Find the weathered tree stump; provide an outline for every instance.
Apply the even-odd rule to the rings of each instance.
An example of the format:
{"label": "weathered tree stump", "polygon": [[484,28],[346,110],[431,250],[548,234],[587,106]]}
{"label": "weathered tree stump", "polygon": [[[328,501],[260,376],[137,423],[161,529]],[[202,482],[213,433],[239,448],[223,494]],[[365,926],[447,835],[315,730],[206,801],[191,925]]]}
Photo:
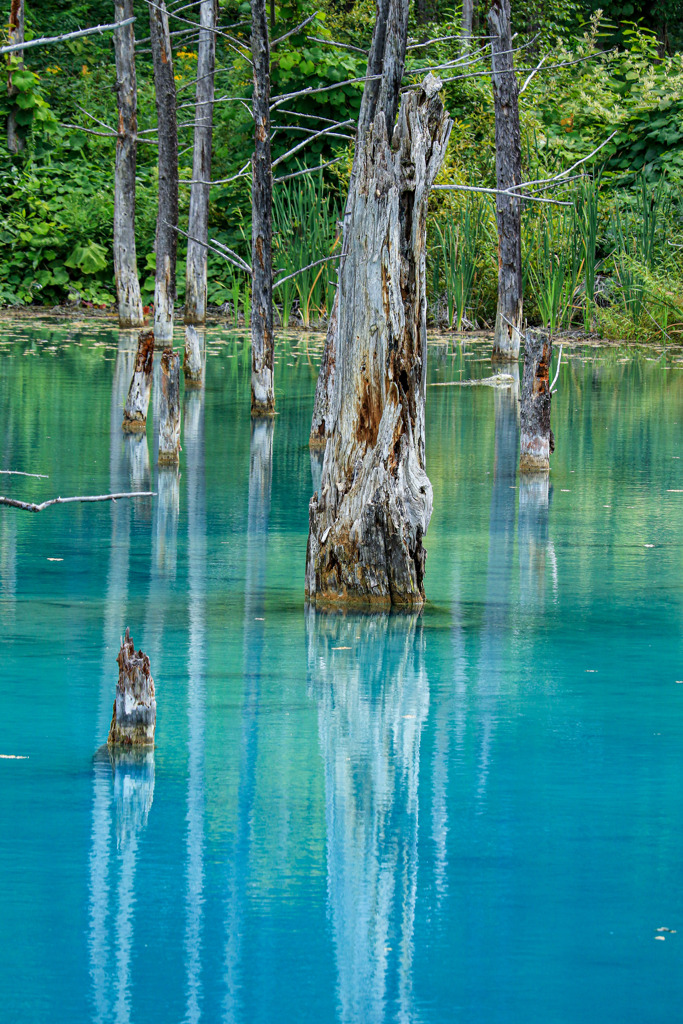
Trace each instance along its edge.
{"label": "weathered tree stump", "polygon": [[161,373],[159,437],[158,461],[160,465],[170,465],[179,463],[180,441],[180,388],[179,384],[180,368],[180,356],[169,347],[162,352],[160,369]]}
{"label": "weathered tree stump", "polygon": [[183,370],[186,388],[202,388],[203,364],[204,332],[199,332],[193,326],[188,324],[185,330],[185,344],[183,366]]}
{"label": "weathered tree stump", "polygon": [[[492,72],[495,118],[496,172],[498,190],[505,190],[521,183],[521,141],[518,99],[519,88],[514,69],[510,15],[510,0],[493,0],[487,17],[492,50]],[[496,212],[499,260],[498,302],[492,356],[493,360],[508,361],[519,356],[523,316],[521,239],[521,201],[511,195],[497,194],[496,199]]]}
{"label": "weathered tree stump", "polygon": [[549,456],[554,448],[554,441],[550,425],[551,399],[549,372],[552,355],[552,345],[550,337],[546,331],[529,331],[526,333],[520,415],[521,426],[520,445],[520,472],[527,473],[547,472],[549,468]]}
{"label": "weathered tree stump", "polygon": [[320,492],[310,500],[306,580],[306,597],[315,604],[358,603],[374,606],[420,606],[424,601],[423,576],[426,555],[422,543],[432,512],[432,489],[424,468],[426,373],[426,216],[429,191],[444,157],[452,123],[439,99],[440,81],[429,74],[420,88],[403,95],[394,135],[381,107],[360,146],[354,201],[345,235],[346,254],[340,270],[339,327],[333,395],[329,411],[332,430],[328,436]]}
{"label": "weathered tree stump", "polygon": [[141,433],[145,431],[152,383],[154,344],[154,331],[144,331],[139,333],[136,362],[124,410],[122,428],[125,432],[134,433]]}
{"label": "weathered tree stump", "polygon": [[119,676],[113,708],[113,713],[107,742],[109,745],[138,746],[153,744],[156,724],[156,706],[154,682],[150,672],[149,658],[141,650],[136,653],[133,641],[130,637],[128,627],[116,660],[119,666]]}

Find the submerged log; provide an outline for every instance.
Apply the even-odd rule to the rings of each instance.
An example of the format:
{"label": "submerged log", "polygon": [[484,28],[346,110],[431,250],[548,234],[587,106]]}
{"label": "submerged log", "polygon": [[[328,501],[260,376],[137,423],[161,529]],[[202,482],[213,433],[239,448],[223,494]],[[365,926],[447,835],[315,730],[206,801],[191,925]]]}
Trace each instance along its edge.
{"label": "submerged log", "polygon": [[139,334],[136,362],[124,410],[122,428],[125,432],[134,433],[145,431],[152,381],[154,345],[154,331],[144,331]]}
{"label": "submerged log", "polygon": [[185,330],[185,343],[183,367],[186,388],[201,388],[203,373],[203,351],[204,331],[198,332],[195,327],[188,324]]}
{"label": "submerged log", "polygon": [[554,440],[550,426],[551,396],[549,373],[552,355],[552,344],[549,334],[543,331],[530,331],[526,333],[520,415],[521,425],[520,450],[520,472],[527,473],[545,472],[549,470],[549,456],[554,448]]}
{"label": "submerged log", "polygon": [[167,464],[175,464],[179,462],[180,442],[180,388],[179,384],[180,368],[180,356],[169,347],[162,352],[160,369],[161,374],[159,434],[159,444],[158,461],[160,465]]}
{"label": "submerged log", "polygon": [[[519,88],[514,70],[510,16],[510,0],[492,0],[488,18],[488,25],[492,50],[492,73],[495,119],[496,170],[498,190],[505,190],[521,183],[521,141],[518,100]],[[496,215],[498,234],[499,269],[498,284],[498,301],[493,346],[492,359],[506,361],[519,356],[523,316],[521,238],[521,201],[513,196],[496,194]]]}
{"label": "submerged log", "polygon": [[310,501],[306,580],[307,599],[319,605],[340,602],[385,606],[420,606],[424,600],[423,577],[426,554],[421,543],[432,512],[432,488],[425,471],[426,322],[425,262],[427,197],[444,156],[452,123],[439,99],[440,81],[429,74],[420,88],[403,95],[394,135],[381,107],[360,147],[354,199],[346,232],[346,254],[340,272],[339,328],[334,386],[330,411],[333,428],[327,442],[320,491]]}
{"label": "submerged log", "polygon": [[156,724],[156,706],[154,682],[150,672],[149,658],[141,650],[136,653],[133,641],[130,637],[128,627],[116,660],[119,666],[119,676],[113,708],[113,712],[107,744],[112,745],[134,746],[153,744]]}

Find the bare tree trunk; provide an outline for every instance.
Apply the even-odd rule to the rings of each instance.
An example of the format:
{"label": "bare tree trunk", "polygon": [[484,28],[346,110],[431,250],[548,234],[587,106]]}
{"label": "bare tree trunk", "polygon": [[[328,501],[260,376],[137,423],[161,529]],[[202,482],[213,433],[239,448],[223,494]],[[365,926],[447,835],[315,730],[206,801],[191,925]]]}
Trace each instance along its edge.
{"label": "bare tree trunk", "polygon": [[270,49],[265,0],[251,0],[252,20],[251,44],[253,61],[253,113],[255,125],[255,143],[252,172],[252,298],[251,321],[252,365],[251,386],[251,416],[272,416],[275,406],[273,372],[274,357],[272,279],[272,166],[270,136]]}
{"label": "bare tree trunk", "polygon": [[208,212],[211,172],[212,142],[212,120],[214,93],[216,0],[202,0],[200,8],[200,29],[198,49],[193,168],[190,201],[187,253],[185,311],[184,318],[186,324],[204,324],[206,317],[207,275],[207,262]]}
{"label": "bare tree trunk", "polygon": [[[408,0],[377,0],[377,13],[367,67],[368,79],[365,84],[356,134],[354,156],[343,223],[342,240],[342,255],[346,252],[347,233],[355,200],[355,184],[358,172],[358,164],[367,133],[378,110],[383,110],[390,135],[395,121],[404,69],[407,37]],[[313,417],[309,442],[312,447],[324,447],[330,432],[329,411],[334,385],[337,359],[339,292],[338,284],[326,337],[326,341],[316,391]]]}
{"label": "bare tree trunk", "polygon": [[183,367],[186,388],[201,388],[202,386],[204,356],[205,330],[198,331],[191,325],[187,325],[185,331],[186,336],[185,345]]}
{"label": "bare tree trunk", "polygon": [[[11,0],[9,24],[8,45],[24,43],[24,0]],[[7,138],[8,150],[12,153],[16,154],[25,148],[25,140],[18,132],[16,117],[17,106],[13,105],[8,115],[7,122]],[[12,98],[17,95],[18,90],[13,86],[10,73],[8,80],[8,97]],[[16,51],[16,57],[21,60],[22,50]],[[24,65],[20,63],[20,68]]]}
{"label": "bare tree trunk", "polygon": [[549,468],[549,456],[554,448],[554,440],[550,426],[551,396],[549,374],[552,356],[552,343],[549,335],[542,331],[528,331],[526,335],[520,415],[521,423],[520,454],[520,472],[527,473],[547,472]]}
{"label": "bare tree trunk", "polygon": [[142,745],[153,744],[156,720],[156,706],[154,682],[150,672],[150,660],[141,650],[136,653],[133,641],[127,628],[117,659],[119,667],[119,677],[108,739],[109,745]]}
{"label": "bare tree trunk", "polygon": [[[133,23],[113,33],[116,65],[116,84],[119,118],[115,168],[113,242],[114,265],[118,303],[119,327],[138,327],[143,325],[143,314],[137,267],[135,233],[137,131],[137,97]],[[133,16],[133,0],[115,0],[115,21],[120,22]]]}
{"label": "bare tree trunk", "polygon": [[154,347],[154,331],[144,331],[139,334],[136,362],[124,410],[122,429],[129,433],[143,433],[146,429],[146,422],[152,383]]}
{"label": "bare tree trunk", "polygon": [[179,354],[168,347],[162,352],[160,369],[161,373],[159,440],[158,465],[173,465],[179,463],[180,439],[180,359]]}
{"label": "bare tree trunk", "polygon": [[[492,49],[492,75],[495,115],[496,166],[497,188],[502,190],[521,183],[521,143],[518,101],[518,84],[513,68],[512,42],[510,19],[510,0],[493,0],[487,17]],[[499,260],[498,301],[492,359],[505,361],[518,357],[523,323],[521,240],[521,201],[508,195],[496,195]]]}
{"label": "bare tree trunk", "polygon": [[155,249],[156,256],[154,333],[157,341],[171,341],[173,337],[173,315],[176,286],[175,276],[176,268],[178,209],[178,154],[176,108],[176,93],[173,69],[171,44],[165,0],[158,0],[158,4],[150,5],[150,27],[158,127],[158,151],[159,191]]}
{"label": "bare tree trunk", "polygon": [[346,237],[346,255],[340,272],[339,327],[335,381],[329,413],[331,425],[322,473],[321,490],[310,502],[306,579],[307,598],[317,604],[360,603],[378,607],[393,605],[418,607],[424,602],[423,575],[426,555],[422,543],[432,512],[432,489],[425,471],[426,323],[426,217],[429,191],[443,159],[452,124],[438,96],[441,82],[429,74],[420,88],[404,95],[395,130],[382,105],[376,110],[372,126],[360,148],[352,207]]}
{"label": "bare tree trunk", "polygon": [[468,49],[471,44],[473,31],[474,0],[463,0],[462,9],[461,34],[461,50],[464,51]]}

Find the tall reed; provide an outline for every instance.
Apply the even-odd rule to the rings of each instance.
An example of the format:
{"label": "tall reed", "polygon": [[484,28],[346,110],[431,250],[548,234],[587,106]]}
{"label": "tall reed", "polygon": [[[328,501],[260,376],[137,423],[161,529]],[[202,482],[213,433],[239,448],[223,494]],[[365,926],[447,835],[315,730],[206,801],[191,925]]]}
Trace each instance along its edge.
{"label": "tall reed", "polygon": [[435,227],[438,243],[433,254],[433,264],[435,268],[435,283],[439,281],[442,266],[445,285],[449,327],[458,331],[462,329],[462,322],[467,310],[471,306],[477,271],[477,262],[486,246],[491,213],[489,200],[480,195],[470,194],[460,209],[446,221],[435,221]]}

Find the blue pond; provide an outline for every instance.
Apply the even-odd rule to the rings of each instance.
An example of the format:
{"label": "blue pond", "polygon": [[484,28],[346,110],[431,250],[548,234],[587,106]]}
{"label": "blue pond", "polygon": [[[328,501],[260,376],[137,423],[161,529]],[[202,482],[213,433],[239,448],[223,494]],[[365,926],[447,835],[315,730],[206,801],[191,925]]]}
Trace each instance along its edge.
{"label": "blue pond", "polygon": [[[100,1022],[354,1022],[618,1024],[677,1020],[683,1000],[683,542],[683,357],[678,353],[567,345],[552,412],[556,443],[550,485],[518,478],[518,404],[513,390],[449,386],[428,388],[427,456],[436,507],[427,539],[427,606],[421,615],[327,615],[304,609],[303,590],[308,501],[321,467],[306,446],[321,339],[299,336],[278,341],[276,422],[250,427],[247,339],[216,327],[207,332],[206,389],[184,394],[181,474],[155,468],[153,422],[142,440],[121,435],[121,412],[134,360],[135,337],[94,323],[0,323],[0,467],[49,477],[0,476],[2,493],[26,500],[153,488],[156,498],[105,504],[56,506],[37,514],[0,509],[0,991],[2,1024]],[[104,747],[117,677],[116,655],[125,626],[151,659],[159,707],[156,750],[144,757],[111,759]],[[489,341],[457,346],[433,339],[428,379],[441,383],[487,375]]]}

